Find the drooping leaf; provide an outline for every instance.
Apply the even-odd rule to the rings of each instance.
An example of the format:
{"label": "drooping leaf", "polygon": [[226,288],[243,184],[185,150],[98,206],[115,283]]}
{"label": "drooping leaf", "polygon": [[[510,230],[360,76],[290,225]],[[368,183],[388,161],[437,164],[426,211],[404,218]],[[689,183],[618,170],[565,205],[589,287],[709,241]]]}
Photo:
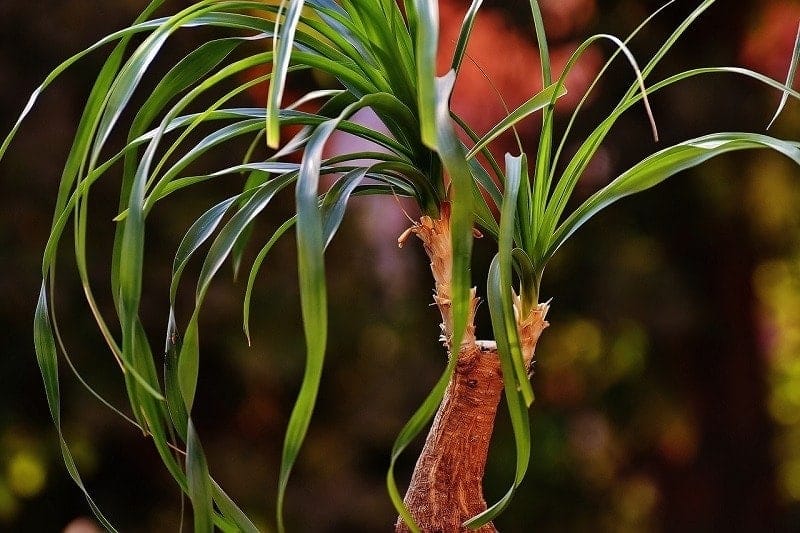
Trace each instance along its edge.
{"label": "drooping leaf", "polygon": [[734,132],[712,134],[686,141],[662,150],[650,156],[623,173],[602,189],[593,195],[577,208],[559,227],[550,241],[546,257],[551,257],[570,235],[602,209],[622,198],[648,189],[682,171],[698,165],[712,158],[728,152],[747,149],[772,149],[790,158],[800,165],[800,143],[780,140],[764,135]]}
{"label": "drooping leaf", "polygon": [[[504,386],[506,402],[513,429],[516,452],[516,462],[514,480],[510,488],[502,498],[482,513],[465,522],[466,527],[477,528],[493,519],[507,507],[526,473],[530,460],[531,446],[529,417],[525,402],[512,379],[504,379]],[[493,328],[500,354],[501,370],[504,376],[515,375],[514,366],[509,357],[502,355],[511,353],[510,341],[507,336],[505,324],[508,320],[502,294],[505,290],[501,278],[501,269],[505,267],[501,264],[498,253],[491,263],[487,280],[487,296]]]}
{"label": "drooping leaf", "polygon": [[334,184],[326,194],[321,207],[323,222],[323,240],[325,248],[329,245],[343,219],[348,201],[353,192],[369,171],[369,167],[365,167],[355,169],[347,173]]}
{"label": "drooping leaf", "polygon": [[514,431],[517,456],[515,477],[511,487],[501,499],[485,511],[467,521],[467,527],[476,528],[489,522],[507,506],[526,472],[530,453],[530,440],[527,409],[533,401],[533,394],[523,359],[513,305],[512,264],[513,234],[517,203],[517,196],[522,180],[528,178],[523,173],[525,166],[525,156],[513,157],[506,154],[506,181],[501,215],[498,251],[490,266],[487,290],[489,308],[503,375],[507,404]]}
{"label": "drooping leaf", "polygon": [[109,531],[113,532],[117,531],[100,510],[88,492],[78,471],[71,453],[62,432],[60,410],[60,397],[56,346],[51,327],[47,301],[47,281],[43,279],[34,317],[34,344],[37,360],[44,383],[50,413],[57,430],[61,452],[67,469],[70,476],[83,493],[92,512],[102,525]]}
{"label": "drooping leaf", "polygon": [[232,522],[239,531],[245,533],[259,533],[257,528],[252,522],[222,489],[217,482],[211,479],[213,495],[213,499],[223,515]]}
{"label": "drooping leaf", "polygon": [[188,486],[188,493],[192,503],[194,519],[194,532],[199,533],[213,533],[213,496],[212,487],[205,456],[191,418],[188,423],[186,467]]}
{"label": "drooping leaf", "polygon": [[262,248],[255,258],[251,267],[251,271],[248,277],[247,285],[243,301],[243,329],[249,345],[251,344],[250,325],[250,304],[254,285],[256,277],[266,256],[280,237],[297,222],[294,216],[285,222],[277,229],[269,240]]}
{"label": "drooping leaf", "polygon": [[182,273],[190,258],[208,238],[210,238],[237,197],[231,197],[215,205],[198,218],[185,234],[178,247],[173,263],[170,290],[170,301],[174,304],[179,281]]}
{"label": "drooping leaf", "polygon": [[307,431],[315,404],[324,361],[327,339],[327,300],[324,264],[325,239],[323,232],[323,221],[318,199],[319,180],[324,145],[342,121],[363,107],[369,106],[410,125],[414,123],[413,117],[405,106],[391,95],[380,93],[367,95],[344,109],[339,116],[323,123],[314,130],[307,143],[300,169],[296,189],[296,223],[298,254],[298,272],[303,326],[306,342],[306,364],[300,389],[288,423],[283,449],[278,487],[277,506],[278,531],[284,531],[283,502],[290,474]]}

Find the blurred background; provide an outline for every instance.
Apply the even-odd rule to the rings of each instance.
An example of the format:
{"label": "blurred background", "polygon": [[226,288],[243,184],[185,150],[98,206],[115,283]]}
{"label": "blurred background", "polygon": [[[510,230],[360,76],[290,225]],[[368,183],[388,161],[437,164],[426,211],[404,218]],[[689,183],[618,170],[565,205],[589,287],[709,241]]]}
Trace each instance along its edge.
{"label": "blurred background", "polygon": [[[664,531],[800,531],[800,169],[772,153],[736,153],[684,173],[646,193],[619,203],[587,225],[560,251],[546,273],[541,297],[553,299],[549,327],[539,344],[533,381],[537,399],[531,410],[533,457],[531,469],[510,508],[495,524],[503,532]],[[392,440],[438,376],[444,364],[426,259],[416,242],[398,251],[394,240],[409,225],[397,202],[357,199],[328,255],[332,337],[316,415],[290,484],[286,513],[292,531],[389,532],[395,515],[383,486]],[[92,80],[104,58],[101,52],[79,63],[48,90],[0,166],[1,330],[5,336],[0,378],[0,531],[95,531],[84,498],[65,473],[30,340],[41,254],[50,224],[60,170]],[[292,237],[284,238],[264,267],[254,298],[252,348],[241,333],[242,282],[224,274],[211,288],[203,318],[201,381],[195,415],[214,476],[266,531],[271,530],[282,434],[301,378],[303,350]],[[180,519],[180,497],[148,440],[89,396],[64,364],[61,369],[65,433],[91,494],[122,532],[177,531]],[[670,143],[718,130],[765,131],[780,95],[743,78],[715,76],[686,81],[651,98],[662,141],[654,143],[642,108],[624,115],[578,187],[578,201],[648,154]],[[32,90],[62,59],[134,20],[144,1],[42,0],[35,2],[0,2],[0,132],[8,131]],[[800,1],[764,0],[757,2],[717,2],[678,43],[649,81],[697,66],[742,65],[784,80],[800,16]],[[513,107],[538,88],[539,68],[527,0],[486,0],[453,105],[482,132],[504,113],[497,92]],[[624,36],[662,4],[656,0],[541,0],[557,69],[586,35],[601,32]],[[210,205],[221,189],[211,185],[153,212],[143,315],[154,346],[160,348],[167,316],[167,282],[175,247],[194,216]],[[71,357],[87,380],[116,405],[125,405],[124,390],[116,367],[90,319],[65,242],[56,305]],[[90,255],[99,294],[109,306],[107,274],[115,188],[113,177],[95,186],[97,232]],[[614,104],[633,80],[630,67],[619,61],[593,93],[566,148],[569,153]],[[513,441],[507,419],[500,415],[485,482],[488,501],[503,495],[513,473]],[[630,46],[643,63],[698,2],[681,0],[658,16]],[[591,49],[569,79],[570,95],[559,104],[561,126],[612,48],[608,45]],[[468,0],[442,0],[442,48],[450,50]],[[800,106],[792,101],[770,133],[797,141],[800,130]],[[256,246],[287,216],[292,201],[290,195],[256,227]],[[167,56],[177,60],[208,34],[190,30],[177,35]],[[494,249],[477,240],[473,279],[480,284]],[[528,152],[537,145],[538,118],[519,128]],[[400,479],[408,479],[421,442],[400,462]],[[310,76],[294,79],[292,88],[301,93],[321,81]],[[485,305],[480,316],[479,337],[491,337]],[[222,168],[226,153],[206,160],[211,169]],[[516,147],[507,138],[494,147],[498,154]],[[184,285],[186,306],[193,288],[189,275]],[[154,80],[169,67],[167,62],[154,66]],[[247,106],[259,102],[265,92],[256,90]]]}

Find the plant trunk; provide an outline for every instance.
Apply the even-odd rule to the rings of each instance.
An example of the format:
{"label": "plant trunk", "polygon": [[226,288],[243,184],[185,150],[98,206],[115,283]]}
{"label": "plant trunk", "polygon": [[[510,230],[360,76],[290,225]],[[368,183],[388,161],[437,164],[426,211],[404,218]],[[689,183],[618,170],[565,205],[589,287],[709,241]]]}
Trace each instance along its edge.
{"label": "plant trunk", "polygon": [[[441,339],[451,356],[458,357],[456,367],[414,470],[404,503],[419,528],[426,533],[447,533],[468,531],[462,523],[488,508],[483,496],[482,482],[498,404],[504,388],[499,357],[494,341],[476,341],[474,319],[479,300],[473,287],[470,292],[470,304],[466,329],[456,356],[452,347],[451,279],[452,252],[450,229],[450,205],[444,202],[439,220],[424,216],[397,241],[402,246],[408,234],[413,233],[422,240],[425,250],[431,261],[431,269],[435,282],[434,301],[441,314]],[[515,298],[514,306],[524,363],[529,369],[538,337],[548,324],[545,319],[549,305],[541,304],[523,312],[522,302]],[[399,517],[395,529],[397,533],[410,531],[408,525]],[[482,533],[496,532],[493,524],[489,523],[476,530]]]}
{"label": "plant trunk", "polygon": [[[487,508],[482,489],[482,481],[497,408],[503,389],[499,358],[494,342],[480,342],[461,351],[456,368],[435,418],[416,466],[404,502],[418,526],[425,532],[444,532],[467,531],[461,524]],[[408,532],[410,528],[399,518],[395,532]],[[477,530],[484,533],[497,531],[490,522]]]}

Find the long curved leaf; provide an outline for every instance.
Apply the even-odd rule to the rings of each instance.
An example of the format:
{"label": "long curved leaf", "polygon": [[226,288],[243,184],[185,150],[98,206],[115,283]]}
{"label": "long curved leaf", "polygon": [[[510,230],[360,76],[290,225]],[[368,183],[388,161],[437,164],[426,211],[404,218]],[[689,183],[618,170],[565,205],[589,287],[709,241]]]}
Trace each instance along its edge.
{"label": "long curved leaf", "polygon": [[550,105],[558,98],[566,94],[567,91],[563,84],[556,83],[550,85],[529,99],[518,107],[498,123],[475,144],[466,155],[466,159],[471,159],[493,140],[525,118],[533,113]]}
{"label": "long curved leaf", "polygon": [[213,533],[213,498],[212,487],[205,456],[191,418],[188,423],[186,468],[188,484],[188,493],[194,510],[194,532],[199,533]]}
{"label": "long curved leaf", "polygon": [[459,72],[464,56],[466,55],[466,50],[471,34],[474,25],[475,19],[484,0],[472,0],[471,4],[466,13],[462,22],[451,65],[452,70]]}
{"label": "long curved leaf", "polygon": [[302,315],[306,344],[306,365],[300,389],[287,427],[282,456],[278,487],[277,508],[278,531],[284,531],[283,512],[282,508],[289,477],[308,428],[316,399],[323,365],[327,340],[327,299],[325,283],[324,260],[325,241],[322,216],[318,202],[318,190],[323,148],[328,139],[343,120],[367,105],[411,124],[413,120],[409,110],[393,96],[381,93],[367,95],[344,109],[339,116],[323,123],[315,129],[307,143],[299,173],[296,190],[296,219],[298,254],[298,272]]}
{"label": "long curved leaf", "polygon": [[[514,480],[511,487],[501,499],[482,513],[465,522],[464,527],[477,528],[489,522],[508,506],[517,488],[526,474],[530,459],[531,445],[528,412],[523,399],[516,386],[515,380],[504,378],[505,396],[514,434],[516,451],[516,463]],[[491,262],[487,282],[487,296],[493,328],[500,354],[501,368],[504,376],[514,376],[513,362],[504,353],[509,354],[511,349],[505,326],[508,320],[507,311],[503,302],[503,292],[507,290],[501,280],[501,269],[511,265],[502,265],[497,254]]]}
{"label": "long curved leaf", "polygon": [[[785,85],[791,88],[797,71],[798,63],[800,63],[800,25],[798,25],[798,31],[796,35],[791,62],[789,68]],[[771,127],[777,119],[788,101],[789,93],[783,92],[782,96],[776,111],[772,119],[768,125],[767,130]]]}
{"label": "long curved leaf", "polygon": [[189,413],[193,404],[199,372],[199,333],[198,326],[199,314],[208,288],[213,278],[229,255],[235,243],[241,234],[258,214],[263,211],[276,194],[295,179],[296,173],[289,173],[274,179],[258,189],[222,229],[213,242],[205,258],[197,284],[195,308],[188,325],[180,352],[177,365],[178,380],[183,399]]}
{"label": "long curved leaf", "polygon": [[355,189],[360,183],[369,171],[369,167],[365,167],[355,169],[347,173],[334,184],[326,194],[321,206],[323,221],[323,240],[325,248],[329,245],[342,221],[344,216],[348,201]]}
{"label": "long curved leaf", "polygon": [[451,307],[453,327],[452,337],[449,342],[451,352],[448,367],[431,392],[403,429],[394,444],[387,476],[387,486],[392,500],[399,514],[413,532],[419,531],[401,498],[394,477],[394,466],[398,457],[430,420],[442,399],[458,358],[455,354],[459,351],[466,327],[468,316],[473,213],[472,205],[473,183],[463,147],[456,135],[451,122],[449,101],[455,79],[455,71],[451,70],[445,77],[436,79],[435,112],[436,148],[451,179],[450,206],[450,224],[452,244],[452,254]]}
{"label": "long curved leaf", "polygon": [[46,281],[42,281],[34,318],[34,344],[37,360],[44,383],[49,409],[58,434],[60,447],[65,464],[70,476],[82,491],[94,515],[106,529],[112,532],[117,531],[100,510],[88,492],[80,476],[71,453],[64,437],[61,425],[60,406],[60,397],[56,346],[50,322],[47,300],[47,294]]}
{"label": "long curved leaf", "polygon": [[250,305],[254,283],[257,275],[266,256],[280,237],[294,225],[297,218],[293,216],[279,227],[268,241],[262,248],[255,258],[248,278],[247,285],[243,301],[243,329],[249,345],[251,344],[250,327]]}
{"label": "long curved leaf", "polygon": [[[556,190],[548,203],[535,245],[535,250],[530,250],[533,254],[533,259],[540,264],[545,251],[546,244],[562,215],[568,199],[575,185],[602,141],[621,114],[623,109],[627,109],[635,101],[639,100],[637,91],[641,89],[642,81],[648,76],[687,29],[713,4],[716,0],[703,0],[681,23],[663,43],[641,71],[618,104],[605,120],[598,126],[582,144],[576,154],[570,160],[557,183]],[[637,27],[623,42],[624,47],[618,47],[586,92],[591,91],[614,58],[627,49],[627,43],[646,25],[657,15],[672,3],[666,2]],[[582,104],[583,99],[572,116],[556,152],[555,161],[556,163],[566,143],[567,136]],[[548,187],[556,172],[556,165],[551,165]],[[543,269],[543,263],[536,268]],[[652,92],[652,90],[643,92],[641,94]]]}
{"label": "long curved leaf", "polygon": [[[294,37],[305,0],[291,0],[278,30],[275,34],[273,42],[273,51],[274,57],[272,81],[268,94],[266,122],[267,136],[267,145],[273,149],[277,148],[280,140],[280,133],[278,115],[278,111],[283,94],[292,49],[294,45]],[[281,9],[286,8],[286,0],[281,1]],[[281,13],[278,13],[279,21]]]}
{"label": "long curved leaf", "polygon": [[237,527],[239,532],[248,533],[259,533],[257,528],[252,522],[233,501],[223,490],[215,480],[210,478],[213,494],[213,499],[222,514],[228,519]]}
{"label": "long curved leaf", "polygon": [[463,146],[455,134],[449,110],[449,101],[455,80],[455,72],[451,70],[445,77],[437,78],[436,109],[436,121],[437,151],[450,177],[450,225],[452,245],[452,254],[451,307],[453,328],[452,337],[449,341],[451,351],[458,353],[468,320],[471,281],[470,276],[470,269],[472,245],[473,213],[472,177]]}
{"label": "long curved leaf", "polygon": [[415,31],[415,50],[417,74],[417,101],[421,132],[421,138],[424,144],[430,148],[436,148],[439,141],[437,133],[437,110],[439,102],[436,72],[436,61],[438,48],[439,26],[438,0],[415,0],[405,5],[409,13],[409,20]]}
{"label": "long curved leaf", "polygon": [[551,257],[570,235],[602,209],[622,198],[648,189],[683,170],[696,166],[712,158],[728,152],[747,149],[772,149],[790,158],[800,165],[800,143],[780,140],[760,134],[734,132],[712,134],[686,141],[662,150],[650,156],[623,173],[602,189],[590,197],[567,218],[556,231],[550,243],[545,257]]}
{"label": "long curved leaf", "polygon": [[185,234],[178,247],[173,263],[170,290],[170,301],[174,303],[181,274],[193,253],[211,236],[232,204],[237,200],[238,196],[225,200],[215,205],[200,216]]}
{"label": "long curved leaf", "polygon": [[319,211],[317,195],[322,149],[329,136],[335,128],[337,122],[331,121],[324,124],[316,130],[310,139],[302,162],[296,189],[298,268],[302,316],[306,343],[306,363],[302,383],[290,417],[285,436],[279,477],[277,507],[277,522],[280,533],[285,530],[283,518],[283,501],[290,474],[309,425],[319,386],[327,341],[327,299],[324,264],[324,242],[321,215]]}
{"label": "long curved leaf", "polygon": [[[634,87],[638,89],[642,97],[647,115],[650,121],[654,139],[658,141],[658,133],[647,96],[648,92],[644,83],[644,75],[632,53],[625,43],[613,35],[597,34],[586,39],[571,55],[563,72],[556,84],[560,86],[564,84],[568,73],[574,66],[583,53],[595,42],[601,40],[610,40],[626,58],[634,71],[636,80]],[[550,199],[547,203],[544,215],[541,222],[540,235],[547,235],[554,226],[554,222],[562,212],[579,176],[575,173],[569,173],[565,170],[564,175],[558,181]],[[547,180],[540,186],[538,182],[535,197],[542,197],[549,193],[551,184],[548,173]],[[579,158],[575,157],[570,163],[570,166]],[[590,153],[595,153],[593,149]]]}
{"label": "long curved leaf", "polygon": [[[506,181],[500,221],[500,232],[498,242],[498,259],[500,267],[501,299],[503,303],[503,313],[505,320],[505,335],[507,341],[497,346],[501,349],[501,357],[507,357],[514,369],[514,377],[508,374],[504,374],[504,380],[512,379],[520,391],[527,406],[533,402],[533,394],[524,362],[513,308],[512,251],[514,247],[513,234],[517,215],[518,197],[523,181],[528,179],[526,159],[524,155],[513,157],[507,153],[506,158]],[[509,351],[504,354],[502,350],[506,345]]]}

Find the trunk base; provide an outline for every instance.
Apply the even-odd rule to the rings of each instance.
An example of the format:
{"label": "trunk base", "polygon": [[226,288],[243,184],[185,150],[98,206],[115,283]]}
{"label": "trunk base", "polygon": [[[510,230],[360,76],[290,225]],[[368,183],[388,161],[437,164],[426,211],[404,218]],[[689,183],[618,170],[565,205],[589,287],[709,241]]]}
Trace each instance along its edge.
{"label": "trunk base", "polygon": [[[433,423],[418,461],[404,501],[421,531],[446,533],[463,531],[496,532],[491,522],[475,531],[462,527],[464,521],[486,510],[487,506],[483,497],[482,484],[486,460],[498,405],[503,391],[503,382],[496,345],[492,342],[479,342],[474,345],[462,348],[455,371]],[[394,528],[397,533],[411,531],[400,518]]]}

